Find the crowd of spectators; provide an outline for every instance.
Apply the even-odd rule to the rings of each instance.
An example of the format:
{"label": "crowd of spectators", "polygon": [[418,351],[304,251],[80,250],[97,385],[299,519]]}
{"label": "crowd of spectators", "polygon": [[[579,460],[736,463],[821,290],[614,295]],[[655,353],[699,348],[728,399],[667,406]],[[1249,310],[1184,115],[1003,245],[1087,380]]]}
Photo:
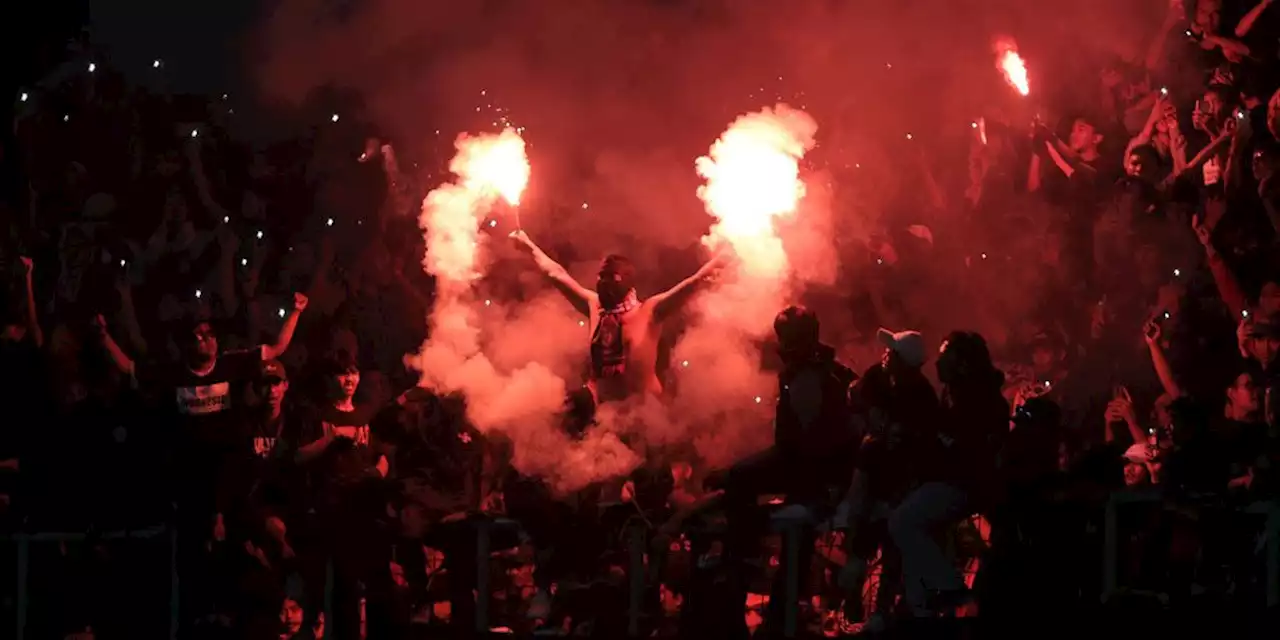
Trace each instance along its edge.
{"label": "crowd of spectators", "polygon": [[[505,444],[467,426],[463,398],[434,396],[401,363],[422,341],[431,300],[413,208],[423,194],[401,173],[394,146],[372,137],[346,159],[354,188],[322,203],[313,195],[328,177],[313,136],[255,147],[228,134],[229,99],[150,94],[96,61],[94,69],[21,96],[0,193],[0,264],[6,284],[0,319],[0,521],[6,545],[49,531],[80,535],[22,547],[23,595],[5,594],[5,615],[23,619],[28,637],[160,637],[174,620],[183,637],[304,638],[408,637],[429,628],[471,629],[479,607],[500,627],[621,637],[626,633],[625,527],[639,521],[645,534],[644,630],[718,629],[725,618],[779,632],[783,598],[761,578],[778,573],[779,542],[714,537],[719,516],[740,534],[767,503],[741,465],[724,475],[691,457],[647,464],[609,490],[557,496],[511,469]],[[849,426],[848,466],[829,496],[792,484],[778,491],[824,515],[815,554],[806,554],[800,623],[830,635],[888,630],[896,621],[942,614],[991,616],[1066,613],[1101,601],[1106,503],[1117,494],[1154,497],[1122,512],[1115,571],[1128,594],[1158,603],[1208,602],[1272,608],[1264,549],[1279,534],[1248,506],[1276,499],[1280,442],[1274,398],[1280,343],[1280,178],[1280,9],[1271,1],[1173,0],[1142,61],[1111,60],[1098,68],[1096,109],[1069,117],[1021,122],[992,113],[974,121],[964,193],[949,194],[927,175],[932,209],[887,217],[864,251],[878,265],[845,301],[878,327],[884,359],[835,374],[849,395],[820,418]],[[980,297],[993,269],[1036,275],[1031,312],[984,338],[935,315],[922,318],[912,292],[925,280]],[[721,554],[762,557],[738,597],[717,597]],[[493,576],[476,575],[476,521],[501,515],[519,532],[492,525]],[[789,448],[787,382],[796,371],[783,367],[777,446]],[[779,341],[785,352],[797,322],[817,324],[806,309],[780,315]],[[477,607],[473,587],[487,583],[492,606]]]}

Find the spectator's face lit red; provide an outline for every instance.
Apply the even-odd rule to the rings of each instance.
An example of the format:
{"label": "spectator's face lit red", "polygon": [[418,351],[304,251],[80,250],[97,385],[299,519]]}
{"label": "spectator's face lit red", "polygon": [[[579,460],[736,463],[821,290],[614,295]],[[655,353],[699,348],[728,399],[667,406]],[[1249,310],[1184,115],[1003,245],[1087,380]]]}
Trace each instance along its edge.
{"label": "spectator's face lit red", "polygon": [[1254,360],[1265,368],[1271,366],[1280,350],[1280,337],[1268,335],[1250,335],[1245,338],[1242,345],[1243,350]]}
{"label": "spectator's face lit red", "polygon": [[1145,168],[1142,156],[1138,154],[1131,154],[1126,158],[1125,165],[1125,170],[1127,175],[1131,177],[1142,177]]}
{"label": "spectator's face lit red", "polygon": [[352,369],[335,375],[331,380],[331,389],[336,400],[344,400],[351,399],[354,395],[360,383],[360,371]]}
{"label": "spectator's face lit red", "polygon": [[189,341],[186,346],[186,354],[191,365],[198,366],[204,366],[214,361],[218,351],[218,343],[216,335],[209,323],[199,323],[188,337]]}
{"label": "spectator's face lit red", "polygon": [[1220,23],[1221,0],[1196,0],[1194,16],[1192,22],[1191,29],[1194,33],[1203,34],[1216,34]]}
{"label": "spectator's face lit red", "polygon": [[1252,376],[1246,373],[1238,376],[1232,385],[1227,390],[1228,407],[1232,414],[1239,417],[1256,415],[1261,406],[1259,389]]}
{"label": "spectator's face lit red", "polygon": [[296,634],[301,630],[303,619],[303,609],[297,602],[291,599],[286,599],[282,605],[280,613],[280,621],[282,625],[287,633],[287,637],[291,637]]}
{"label": "spectator's face lit red", "polygon": [[1212,120],[1216,120],[1222,112],[1224,104],[1220,95],[1214,91],[1210,91],[1205,94],[1201,102],[1201,112]]}
{"label": "spectator's face lit red", "polygon": [[282,404],[284,398],[287,393],[289,386],[288,382],[283,380],[276,379],[268,382],[266,391],[268,400],[273,408],[279,408]]}
{"label": "spectator's face lit red", "polygon": [[1077,119],[1073,124],[1069,137],[1069,145],[1072,150],[1078,152],[1094,150],[1101,140],[1094,126],[1082,119]]}

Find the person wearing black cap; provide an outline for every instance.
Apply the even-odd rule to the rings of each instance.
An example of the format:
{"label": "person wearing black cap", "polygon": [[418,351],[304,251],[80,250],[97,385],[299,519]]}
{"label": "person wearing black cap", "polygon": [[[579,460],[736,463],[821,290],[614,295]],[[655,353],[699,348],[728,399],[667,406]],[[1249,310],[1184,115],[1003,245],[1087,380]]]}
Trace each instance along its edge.
{"label": "person wearing black cap", "polygon": [[876,613],[867,621],[866,629],[874,631],[887,626],[886,612],[891,611],[899,589],[900,555],[888,537],[886,520],[888,512],[911,490],[921,448],[926,448],[938,418],[939,406],[936,391],[921,370],[927,358],[923,336],[915,331],[895,332],[880,328],[876,336],[885,349],[881,362],[867,369],[852,389],[851,398],[852,410],[864,424],[856,456],[856,467],[835,519],[838,525],[848,527],[845,537],[847,560],[839,578],[840,585],[850,594],[846,601],[845,616],[852,623],[862,618],[861,592],[869,560],[880,550],[882,579],[878,588]]}
{"label": "person wearing black cap", "polygon": [[233,623],[239,638],[278,638],[279,614],[284,601],[287,574],[296,557],[290,533],[305,516],[292,507],[302,495],[291,452],[290,438],[298,432],[300,415],[286,400],[289,389],[287,370],[277,359],[261,362],[253,387],[259,402],[245,418],[237,459],[226,467],[218,490],[234,493],[225,503],[230,504],[226,519],[230,566],[238,568]]}
{"label": "person wearing black cap", "polygon": [[954,331],[944,341],[936,365],[943,387],[935,446],[920,452],[922,459],[918,466],[920,486],[910,493],[889,517],[889,532],[902,555],[904,582],[908,601],[917,616],[926,617],[963,603],[970,597],[961,578],[932,535],[938,525],[957,521],[986,506],[992,492],[992,475],[1004,437],[1009,432],[1010,408],[1002,393],[1004,374],[993,365],[984,337],[972,332]]}

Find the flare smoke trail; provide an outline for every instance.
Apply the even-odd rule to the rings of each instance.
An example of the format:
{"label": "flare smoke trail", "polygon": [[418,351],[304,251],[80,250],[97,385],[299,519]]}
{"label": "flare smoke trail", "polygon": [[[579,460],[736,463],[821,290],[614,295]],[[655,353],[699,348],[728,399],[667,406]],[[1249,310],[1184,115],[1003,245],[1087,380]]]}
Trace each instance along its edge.
{"label": "flare smoke trail", "polygon": [[496,363],[485,353],[500,331],[517,331],[490,302],[479,314],[474,285],[489,267],[479,227],[489,213],[503,202],[516,207],[529,179],[530,169],[523,139],[510,128],[498,135],[460,136],[455,144],[457,152],[449,167],[457,179],[430,192],[424,200],[419,223],[425,234],[427,249],[422,265],[436,280],[436,297],[429,321],[429,336],[419,353],[406,356],[406,364],[422,373],[419,385],[441,394],[460,393],[466,400],[468,418],[480,432],[503,435],[513,443],[513,464],[524,474],[545,478],[556,491],[572,491],[594,481],[626,473],[638,463],[637,457],[612,433],[593,431],[580,440],[572,440],[558,427],[567,383],[544,363],[533,361]]}
{"label": "flare smoke trail", "polygon": [[715,222],[702,242],[712,248],[732,248],[738,262],[695,301],[697,316],[674,350],[674,360],[693,370],[676,398],[677,411],[706,416],[708,407],[717,409],[721,427],[694,437],[700,455],[714,466],[724,465],[751,451],[768,444],[769,433],[763,426],[757,433],[744,429],[743,425],[768,424],[768,408],[774,400],[773,381],[761,369],[760,340],[770,334],[774,315],[792,299],[791,267],[778,224],[795,215],[806,188],[799,176],[799,160],[814,146],[817,123],[807,113],[781,104],[739,117],[712,146],[709,155],[697,159],[695,167],[706,182],[697,192]]}

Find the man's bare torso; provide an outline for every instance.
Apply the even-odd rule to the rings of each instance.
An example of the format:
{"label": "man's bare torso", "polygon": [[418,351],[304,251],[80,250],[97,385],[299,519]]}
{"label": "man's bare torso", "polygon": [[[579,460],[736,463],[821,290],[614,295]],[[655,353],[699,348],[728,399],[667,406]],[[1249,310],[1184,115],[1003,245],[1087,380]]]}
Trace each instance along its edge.
{"label": "man's bare torso", "polygon": [[[617,401],[643,393],[648,393],[657,396],[663,394],[663,387],[656,374],[657,345],[661,337],[660,327],[655,325],[652,304],[647,300],[636,308],[622,315],[622,337],[626,361],[623,373],[616,377],[594,378],[588,381],[588,386],[592,391],[597,403]],[[599,325],[602,315],[599,303],[592,302],[590,313],[590,335],[594,335]]]}

